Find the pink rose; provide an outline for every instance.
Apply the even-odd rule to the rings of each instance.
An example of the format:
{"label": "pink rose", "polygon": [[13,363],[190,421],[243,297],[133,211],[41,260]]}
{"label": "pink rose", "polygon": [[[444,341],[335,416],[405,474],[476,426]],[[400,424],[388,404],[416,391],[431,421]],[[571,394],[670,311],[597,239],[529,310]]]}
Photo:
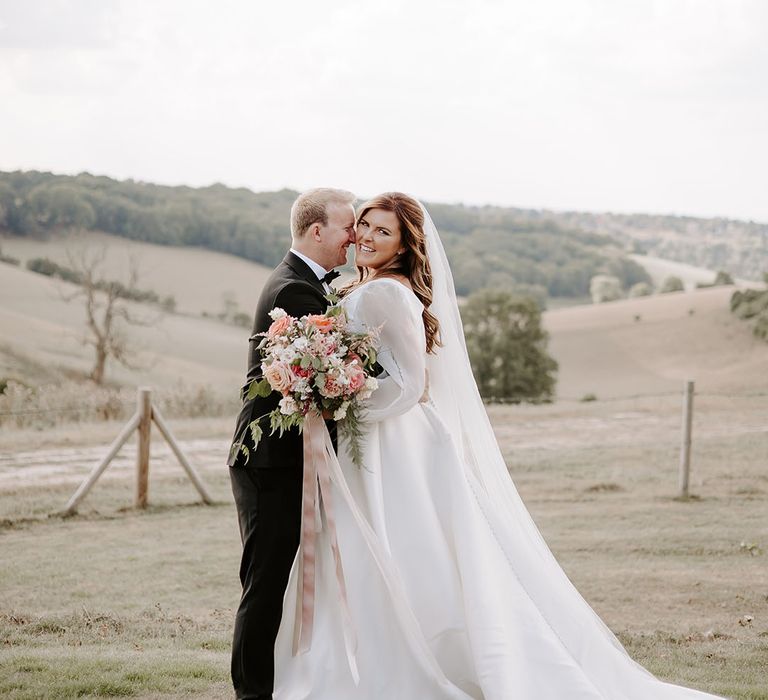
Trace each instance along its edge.
{"label": "pink rose", "polygon": [[365,373],[360,365],[356,360],[347,364],[345,368],[345,372],[349,383],[349,388],[351,392],[355,393],[361,389],[365,385],[366,379]]}
{"label": "pink rose", "polygon": [[275,361],[263,369],[263,375],[273,389],[286,395],[290,390],[294,380],[294,375],[290,367],[283,362]]}
{"label": "pink rose", "polygon": [[283,334],[291,325],[293,319],[289,316],[282,316],[273,321],[268,330],[268,337],[273,338],[278,335]]}

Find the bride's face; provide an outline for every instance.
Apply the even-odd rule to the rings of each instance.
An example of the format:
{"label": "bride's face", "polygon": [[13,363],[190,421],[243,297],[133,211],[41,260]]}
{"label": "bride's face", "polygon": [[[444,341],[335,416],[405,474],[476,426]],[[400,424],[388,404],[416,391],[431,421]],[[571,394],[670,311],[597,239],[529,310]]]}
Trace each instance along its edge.
{"label": "bride's face", "polygon": [[355,265],[376,270],[389,264],[398,253],[403,252],[401,245],[402,239],[399,221],[394,212],[381,209],[370,209],[360,220],[357,227]]}

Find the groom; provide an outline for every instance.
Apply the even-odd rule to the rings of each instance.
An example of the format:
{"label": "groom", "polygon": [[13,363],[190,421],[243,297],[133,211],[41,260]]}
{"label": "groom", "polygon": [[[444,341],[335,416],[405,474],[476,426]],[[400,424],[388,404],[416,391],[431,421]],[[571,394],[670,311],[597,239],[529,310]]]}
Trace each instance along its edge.
{"label": "groom", "polygon": [[[250,422],[276,408],[280,397],[274,393],[269,396],[245,400],[239,415],[228,463],[243,547],[240,569],[242,596],[235,619],[231,672],[237,700],[272,700],[274,677],[274,645],[282,614],[283,597],[300,538],[303,462],[303,438],[295,428],[282,435],[269,435],[269,420],[262,421],[263,435],[255,449],[247,427]],[[330,292],[329,281],[339,273],[331,273],[333,268],[346,264],[348,246],[355,241],[354,195],[343,190],[320,188],[300,194],[291,208],[292,247],[268,279],[258,301],[249,348],[247,382],[261,377],[261,357],[257,347],[262,337],[255,335],[267,330],[272,320],[268,314],[277,305],[296,318],[303,315],[324,313],[328,305],[325,295]]]}

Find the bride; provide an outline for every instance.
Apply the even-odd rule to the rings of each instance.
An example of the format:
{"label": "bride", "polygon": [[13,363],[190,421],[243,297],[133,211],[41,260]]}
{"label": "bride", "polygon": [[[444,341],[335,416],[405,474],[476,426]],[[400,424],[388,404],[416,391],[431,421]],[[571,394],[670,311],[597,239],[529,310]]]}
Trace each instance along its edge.
{"label": "bride", "polygon": [[347,289],[342,302],[354,327],[381,327],[379,361],[385,371],[367,406],[362,468],[355,467],[341,443],[337,459],[330,448],[332,496],[324,505],[333,509],[344,585],[340,586],[327,525],[316,539],[314,614],[311,645],[295,655],[293,638],[300,568],[295,562],[285,597],[282,621],[276,644],[275,700],[690,700],[716,697],[658,680],[630,658],[617,639],[578,593],[551,553],[522,502],[509,475],[472,376],[449,266],[439,236],[424,207],[402,193],[386,193],[364,204],[358,213],[356,255],[359,280]]}

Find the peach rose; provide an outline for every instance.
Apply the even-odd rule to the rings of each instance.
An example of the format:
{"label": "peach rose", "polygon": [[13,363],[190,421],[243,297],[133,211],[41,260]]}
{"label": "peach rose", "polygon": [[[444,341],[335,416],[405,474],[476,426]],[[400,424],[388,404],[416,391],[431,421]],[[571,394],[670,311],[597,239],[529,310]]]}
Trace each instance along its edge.
{"label": "peach rose", "polygon": [[320,393],[324,396],[330,398],[336,398],[342,394],[342,388],[336,380],[329,375],[326,375],[324,385],[320,389]]}
{"label": "peach rose", "polygon": [[306,319],[307,323],[308,324],[313,326],[322,333],[327,333],[333,330],[335,323],[334,318],[323,315],[308,315]]}
{"label": "peach rose", "polygon": [[290,367],[282,362],[276,361],[264,368],[263,375],[273,389],[286,395],[290,390],[294,380],[294,375]]}
{"label": "peach rose", "polygon": [[291,326],[292,318],[286,315],[278,318],[272,322],[268,330],[268,337],[272,338],[283,333]]}

